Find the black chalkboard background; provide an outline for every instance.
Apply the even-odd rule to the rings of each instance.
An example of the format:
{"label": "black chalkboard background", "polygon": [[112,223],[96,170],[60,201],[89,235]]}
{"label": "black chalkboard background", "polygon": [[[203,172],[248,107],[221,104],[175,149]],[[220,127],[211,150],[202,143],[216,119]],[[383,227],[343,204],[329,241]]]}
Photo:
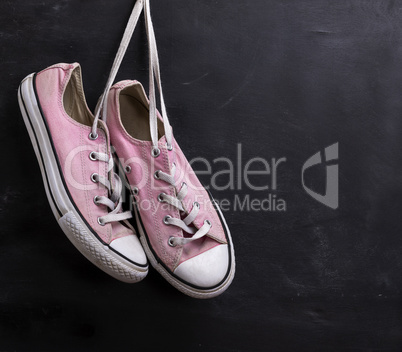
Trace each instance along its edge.
{"label": "black chalkboard background", "polygon": [[[84,84],[89,105],[93,109],[103,89],[134,0],[93,0],[31,1],[23,0],[0,2],[1,77],[0,82],[0,139],[2,143],[0,185],[0,351],[127,351],[398,351],[402,349],[402,310],[401,305],[402,273],[402,1],[243,0],[235,1],[187,0],[151,1],[168,112],[176,137],[189,160],[200,156],[211,162],[224,156],[235,162],[234,189],[212,190],[215,198],[232,203],[225,212],[235,244],[237,271],[233,285],[220,297],[205,301],[194,300],[175,290],[152,269],[144,281],[134,286],[118,282],[92,265],[73,247],[57,225],[46,198],[37,162],[18,108],[17,87],[26,75],[58,62],[78,62],[82,65]],[[339,207],[335,210],[316,201],[304,191],[301,180],[302,166],[310,156],[337,142],[339,151],[339,183]],[[147,54],[144,23],[141,18],[117,79],[137,79],[147,85]],[[268,160],[286,158],[278,167],[276,190],[271,189],[271,175],[250,175],[250,182],[261,187],[268,185],[270,190],[252,192],[237,172],[239,149],[243,166],[255,156]],[[285,201],[287,211],[235,209],[233,203],[249,199],[257,204],[270,196]],[[325,193],[325,163],[305,171],[306,186],[319,193]],[[223,174],[214,179],[222,188],[230,178]],[[228,168],[225,162],[215,161],[212,172]],[[249,169],[263,170],[262,163],[255,162]],[[201,181],[211,185],[211,176],[201,175]]]}

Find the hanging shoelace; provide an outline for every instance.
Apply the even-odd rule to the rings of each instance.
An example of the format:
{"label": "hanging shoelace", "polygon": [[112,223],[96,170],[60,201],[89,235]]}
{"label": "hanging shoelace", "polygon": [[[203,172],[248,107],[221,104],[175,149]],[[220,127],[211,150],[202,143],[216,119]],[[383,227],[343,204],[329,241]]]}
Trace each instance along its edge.
{"label": "hanging shoelace", "polygon": [[160,74],[160,70],[157,47],[153,25],[150,13],[150,0],[145,0],[144,5],[144,12],[147,36],[148,37],[149,59],[149,94],[150,106],[149,110],[150,120],[150,128],[151,138],[153,146],[152,151],[152,156],[157,157],[160,153],[158,145],[158,130],[156,104],[155,81],[156,80],[159,93],[162,116],[167,144],[167,148],[171,150],[173,149],[172,140],[172,129],[169,122],[163,96]]}
{"label": "hanging shoelace", "polygon": [[[153,157],[157,157],[160,153],[158,146],[158,129],[156,107],[155,80],[159,91],[161,109],[168,151],[173,149],[172,138],[172,130],[168,119],[163,96],[160,74],[160,69],[156,41],[150,11],[150,0],[145,0],[144,9],[145,21],[148,39],[149,55],[149,94],[150,106],[149,110],[150,118],[150,130],[153,147],[151,152]],[[159,195],[159,200],[169,204],[177,208],[185,216],[184,219],[172,217],[168,215],[163,220],[164,224],[175,226],[180,228],[186,233],[194,236],[188,237],[175,237],[173,236],[169,238],[169,245],[173,247],[178,246],[182,246],[201,238],[207,234],[212,226],[211,222],[207,219],[199,229],[191,225],[196,218],[200,209],[200,205],[196,202],[193,203],[192,210],[187,214],[183,206],[183,201],[187,194],[188,187],[186,183],[182,183],[179,191],[176,187],[175,176],[177,165],[173,164],[170,175],[159,170],[155,174],[156,177],[174,187],[177,196],[168,195],[164,193]]]}
{"label": "hanging shoelace", "polygon": [[95,112],[95,117],[92,128],[92,134],[96,136],[96,131],[99,117],[100,118],[102,112],[102,119],[105,123],[107,120],[106,111],[107,113],[107,96],[110,89],[116,77],[118,71],[127,49],[131,39],[133,33],[136,26],[144,5],[144,0],[137,0],[135,5],[131,14],[121,41],[118,51],[116,55],[108,78],[104,91],[100,99]]}
{"label": "hanging shoelace", "polygon": [[[129,20],[111,70],[104,92],[101,98],[96,111],[94,123],[92,129],[92,134],[96,136],[96,128],[99,117],[106,122],[107,118],[107,95],[112,85],[129,43],[143,8],[144,12],[149,51],[149,101],[150,131],[152,143],[151,156],[158,157],[160,153],[158,142],[158,121],[156,105],[156,100],[155,81],[156,81],[160,99],[161,110],[167,146],[167,150],[173,150],[173,142],[172,129],[169,122],[163,96],[157,46],[150,11],[150,0],[137,0]],[[194,201],[192,210],[187,214],[182,203],[187,193],[187,185],[182,183],[180,191],[175,187],[175,179],[176,165],[173,164],[170,175],[161,171],[155,173],[159,178],[175,188],[176,192],[176,197],[165,194],[160,194],[160,200],[169,204],[175,207],[185,215],[184,220],[168,216],[166,216],[163,220],[166,225],[177,226],[193,237],[170,237],[169,242],[170,246],[184,245],[200,238],[206,235],[213,225],[207,219],[199,229],[191,225],[196,218],[200,209],[200,205]]]}
{"label": "hanging shoelace", "polygon": [[[131,211],[121,212],[122,206],[122,197],[121,199],[122,183],[120,178],[113,170],[113,158],[104,153],[92,152],[90,158],[108,163],[108,171],[109,179],[97,174],[92,174],[91,178],[94,182],[98,182],[108,189],[109,197],[99,196],[95,197],[94,202],[99,205],[100,204],[107,206],[111,211],[107,215],[98,218],[98,223],[103,226],[108,223],[118,221],[124,221],[129,228],[133,228],[126,220],[132,217]],[[106,86],[95,112],[95,116],[89,138],[94,139],[98,138],[97,128],[101,112],[107,111],[107,95],[117,74],[118,70],[128,46],[133,32],[138,21],[139,16],[143,8],[143,0],[138,0],[133,10],[127,25],[120,45],[107,81]],[[106,113],[102,118],[106,123]]]}

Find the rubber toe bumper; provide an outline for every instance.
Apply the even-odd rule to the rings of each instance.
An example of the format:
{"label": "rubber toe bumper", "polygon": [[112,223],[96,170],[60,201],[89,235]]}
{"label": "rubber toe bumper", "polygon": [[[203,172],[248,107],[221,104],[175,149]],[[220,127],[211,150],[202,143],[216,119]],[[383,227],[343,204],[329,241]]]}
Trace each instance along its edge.
{"label": "rubber toe bumper", "polygon": [[228,245],[223,244],[215,247],[190,259],[189,259],[182,263],[175,269],[174,274],[189,283],[198,287],[207,288],[212,287],[220,283],[225,277],[228,270],[229,260]]}
{"label": "rubber toe bumper", "polygon": [[136,235],[128,235],[128,236],[122,237],[114,240],[110,243],[110,247],[117,252],[131,261],[140,265],[147,265],[147,259],[143,250],[140,242]]}

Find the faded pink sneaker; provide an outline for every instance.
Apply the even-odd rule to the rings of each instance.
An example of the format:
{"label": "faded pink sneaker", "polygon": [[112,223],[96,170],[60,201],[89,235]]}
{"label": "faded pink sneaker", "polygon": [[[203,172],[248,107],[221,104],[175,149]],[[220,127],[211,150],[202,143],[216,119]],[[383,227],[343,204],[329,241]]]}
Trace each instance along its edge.
{"label": "faded pink sneaker", "polygon": [[141,242],[152,266],[175,287],[184,293],[197,298],[210,298],[222,293],[232,281],[235,269],[233,246],[229,230],[220,210],[199,181],[172,135],[169,143],[166,132],[170,126],[164,127],[160,119],[157,145],[153,144],[150,132],[149,104],[142,85],[135,81],[124,81],[113,86],[108,97],[107,122],[113,146],[124,170],[135,199],[134,211]]}
{"label": "faded pink sneaker", "polygon": [[[210,298],[218,295],[225,291],[232,281],[235,273],[235,262],[233,245],[228,227],[217,204],[201,184],[174,138],[167,116],[163,98],[156,44],[150,15],[149,0],[144,0],[144,12],[149,44],[150,72],[150,101],[146,96],[142,85],[136,81],[125,81],[115,84],[110,90],[105,100],[105,94],[101,97],[99,109],[103,111],[102,119],[106,121],[110,132],[111,141],[123,167],[135,200],[134,211],[141,242],[152,266],[170,283],[185,294],[198,298]],[[162,116],[157,113],[154,82],[156,78],[159,91]]]}
{"label": "faded pink sneaker", "polygon": [[136,282],[144,278],[148,271],[147,259],[137,236],[127,219],[131,218],[131,212],[122,212],[122,201],[121,196],[122,184],[120,179],[113,171],[113,160],[111,156],[108,129],[102,121],[97,122],[87,107],[84,95],[79,64],[62,64],[54,65],[38,73],[27,76],[22,82],[18,91],[18,98],[21,111],[40,166],[47,196],[53,212],[62,230],[79,251],[94,264],[110,275],[124,282]]}

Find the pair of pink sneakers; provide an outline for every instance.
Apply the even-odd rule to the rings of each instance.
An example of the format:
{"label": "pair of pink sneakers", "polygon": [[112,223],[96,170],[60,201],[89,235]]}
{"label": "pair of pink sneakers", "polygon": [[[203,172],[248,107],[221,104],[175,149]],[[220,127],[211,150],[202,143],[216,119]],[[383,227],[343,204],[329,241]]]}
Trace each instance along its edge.
{"label": "pair of pink sneakers", "polygon": [[[148,274],[148,261],[166,280],[183,293],[198,298],[209,298],[219,295],[229,286],[234,276],[235,264],[233,245],[228,227],[217,204],[199,181],[174,138],[167,116],[162,93],[156,45],[149,10],[149,0],[138,1],[131,17],[104,94],[94,115],[88,110],[84,94],[79,64],[56,64],[38,73],[29,75],[22,81],[18,93],[20,108],[40,166],[48,199],[54,214],[62,230],[81,253],[102,270],[121,281],[138,282]],[[111,86],[142,8],[145,16],[149,43],[150,69],[150,94],[148,99],[141,84],[136,81],[124,81]],[[124,211],[122,197],[123,185],[129,185],[133,198],[133,211]],[[162,116],[156,111],[155,79],[159,90]],[[111,145],[115,150],[122,179],[115,171]],[[136,222],[134,228],[129,221],[133,216]]]}

